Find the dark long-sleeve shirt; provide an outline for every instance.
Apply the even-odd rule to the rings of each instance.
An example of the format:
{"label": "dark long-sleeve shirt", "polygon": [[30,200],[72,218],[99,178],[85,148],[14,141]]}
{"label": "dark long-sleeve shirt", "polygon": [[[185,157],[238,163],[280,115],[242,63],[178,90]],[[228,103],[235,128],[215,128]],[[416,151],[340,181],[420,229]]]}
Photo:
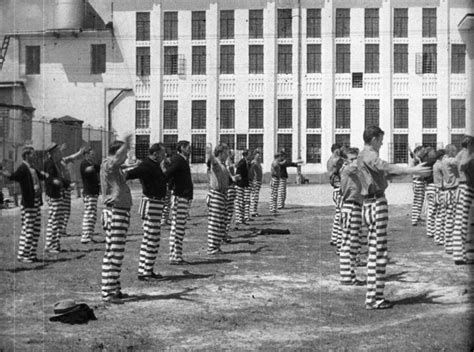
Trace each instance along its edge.
{"label": "dark long-sleeve shirt", "polygon": [[240,180],[236,181],[236,185],[240,187],[248,187],[249,185],[249,170],[247,160],[243,158],[237,163],[236,168],[236,175],[240,175]]}
{"label": "dark long-sleeve shirt", "polygon": [[296,167],[299,165],[296,163],[294,163],[287,160],[285,160],[281,165],[280,163],[281,174],[281,178],[283,178],[287,179],[288,177],[287,167]]}
{"label": "dark long-sleeve shirt", "polygon": [[159,163],[149,158],[145,158],[137,167],[129,171],[126,176],[127,179],[139,179],[142,185],[142,191],[144,196],[155,199],[163,199],[166,195],[166,183],[165,176],[161,168]]}
{"label": "dark long-sleeve shirt", "polygon": [[[44,176],[37,170],[28,165],[26,162],[23,162],[17,169],[9,178],[10,180],[19,182],[21,190],[22,198],[22,206],[26,208],[34,208],[35,197],[40,197],[40,205],[42,205],[41,192],[41,186],[39,182],[40,179],[44,179]],[[31,169],[36,173],[38,180],[37,188],[35,191],[35,184]]]}
{"label": "dark long-sleeve shirt", "polygon": [[[83,195],[95,196],[99,195],[100,191],[100,165],[87,160],[83,160],[80,165],[80,172],[83,183]],[[92,170],[87,168],[92,167]]]}
{"label": "dark long-sleeve shirt", "polygon": [[[45,181],[45,187],[47,196],[51,198],[61,198],[63,189],[69,187],[70,182],[64,178],[59,165],[50,158],[44,162],[44,170],[48,175]],[[56,180],[60,181],[60,184],[55,184],[54,181]]]}
{"label": "dark long-sleeve shirt", "polygon": [[165,172],[165,176],[166,180],[173,179],[173,184],[172,188],[174,195],[180,197],[188,199],[193,199],[193,185],[190,168],[188,160],[181,155],[177,154],[172,156],[170,165]]}

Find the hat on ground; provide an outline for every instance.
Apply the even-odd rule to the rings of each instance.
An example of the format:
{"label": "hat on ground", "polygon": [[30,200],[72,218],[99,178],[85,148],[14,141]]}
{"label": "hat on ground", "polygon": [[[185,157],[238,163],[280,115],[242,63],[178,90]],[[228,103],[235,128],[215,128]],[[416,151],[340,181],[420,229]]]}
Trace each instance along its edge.
{"label": "hat on ground", "polygon": [[70,299],[66,299],[58,302],[53,305],[54,315],[49,320],[53,322],[58,321],[65,323],[72,324],[81,324],[86,323],[90,320],[97,320],[93,311],[88,305],[83,303],[77,304],[74,300]]}
{"label": "hat on ground", "polygon": [[54,143],[52,143],[46,148],[46,152],[50,153],[51,152],[57,148],[58,148],[58,144],[53,142]]}

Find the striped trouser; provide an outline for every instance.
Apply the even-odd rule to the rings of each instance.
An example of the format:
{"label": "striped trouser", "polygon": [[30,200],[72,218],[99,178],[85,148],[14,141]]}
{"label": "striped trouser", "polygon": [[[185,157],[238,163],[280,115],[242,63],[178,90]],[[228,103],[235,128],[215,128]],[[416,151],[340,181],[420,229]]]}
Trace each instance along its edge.
{"label": "striped trouser", "polygon": [[63,227],[64,229],[63,221],[62,206],[63,202],[62,198],[51,198],[48,200],[49,208],[48,221],[47,228],[45,249],[51,249],[60,250],[60,239],[62,232]]}
{"label": "striped trouser", "polygon": [[285,178],[281,178],[278,187],[277,207],[279,209],[283,209],[285,206],[286,197],[287,183],[287,179]]}
{"label": "striped trouser", "polygon": [[227,215],[226,204],[226,195],[223,194],[215,190],[211,189],[208,194],[208,251],[214,251],[220,249],[221,242],[225,233]]}
{"label": "striped trouser", "polygon": [[164,204],[164,200],[157,200],[144,197],[143,198],[146,202],[144,206],[144,217],[143,226],[144,234],[140,249],[140,253],[138,273],[140,275],[148,275],[153,272],[153,268],[157,255],[160,243],[160,234],[162,214]]}
{"label": "striped trouser", "polygon": [[252,183],[251,187],[250,208],[250,215],[252,216],[257,214],[258,212],[257,211],[259,199],[259,195],[262,183],[261,181],[253,180]]}
{"label": "striped trouser", "polygon": [[445,193],[442,189],[437,189],[436,201],[435,208],[435,229],[434,240],[436,244],[444,244],[445,240],[444,230],[444,226],[446,219]]}
{"label": "striped trouser", "polygon": [[171,201],[172,202],[171,209],[171,213],[172,221],[171,219],[170,240],[170,260],[182,260],[182,252],[183,242],[185,234],[185,227],[188,215],[189,207],[189,199],[184,198],[173,195]]}
{"label": "striped trouser", "polygon": [[431,183],[426,186],[426,193],[427,211],[426,226],[427,236],[432,237],[434,236],[435,232],[436,207],[436,201],[437,187]]}
{"label": "striped trouser", "polygon": [[61,232],[62,236],[67,234],[66,228],[70,217],[71,211],[71,188],[66,188],[68,189],[64,189],[63,194],[62,202],[60,206],[60,210],[63,218]]}
{"label": "striped trouser", "polygon": [[446,253],[451,254],[453,249],[452,246],[453,241],[452,239],[454,227],[454,221],[456,205],[456,189],[450,189],[444,191],[444,197],[445,203],[444,201],[445,211],[444,209],[445,216],[444,225],[445,249]]}
{"label": "striped trouser", "polygon": [[464,184],[459,184],[458,191],[456,197],[457,198],[455,214],[454,227],[452,238],[453,244],[453,257],[455,261],[460,261],[465,259],[466,253],[465,243],[467,235],[470,208],[474,199],[474,189]]}
{"label": "striped trouser", "polygon": [[356,259],[360,246],[359,240],[360,236],[362,221],[362,209],[361,205],[353,203],[347,203],[343,202],[341,209],[341,217],[342,237],[340,251],[340,269],[341,283],[348,284],[355,281],[356,277],[355,273]]}
{"label": "striped trouser", "polygon": [[235,221],[236,225],[238,225],[246,222],[245,214],[246,212],[246,206],[245,202],[246,194],[246,189],[249,187],[242,187],[235,185],[236,191],[235,206]]}
{"label": "striped trouser", "polygon": [[384,299],[383,293],[385,285],[385,278],[387,259],[387,235],[388,213],[388,207],[386,197],[380,197],[363,203],[363,217],[368,229],[368,249],[367,272],[367,285],[366,304],[371,304]]}
{"label": "striped trouser", "polygon": [[413,195],[412,214],[411,218],[412,224],[416,224],[420,221],[422,209],[424,201],[425,195],[425,183],[423,180],[417,179],[413,179]]}
{"label": "striped trouser", "polygon": [[227,214],[226,221],[225,234],[227,234],[230,230],[232,218],[234,211],[234,204],[236,196],[236,190],[235,185],[230,185],[227,191],[227,197],[226,206]]}
{"label": "striped trouser", "polygon": [[162,214],[161,223],[162,225],[166,223],[169,219],[171,206],[171,190],[167,190],[166,195],[164,200],[164,204]]}
{"label": "striped trouser", "polygon": [[36,259],[36,252],[41,229],[41,216],[40,199],[36,198],[34,202],[34,208],[26,208],[22,207],[21,212],[22,225],[22,229],[19,241],[18,255],[18,259]]}
{"label": "striped trouser", "polygon": [[338,249],[339,248],[341,244],[341,235],[342,237],[341,230],[340,222],[341,210],[341,198],[340,189],[340,187],[333,188],[333,199],[335,206],[335,214],[333,222],[331,237],[331,241],[333,244],[337,244]]}
{"label": "striped trouser", "polygon": [[83,195],[84,206],[84,210],[82,226],[82,238],[90,238],[94,233],[97,220],[97,209],[98,195]]}
{"label": "striped trouser", "polygon": [[244,222],[246,223],[249,221],[250,217],[250,209],[251,191],[251,187],[249,186],[244,188]]}
{"label": "striped trouser", "polygon": [[269,207],[272,214],[275,214],[277,211],[277,206],[278,192],[279,186],[281,179],[272,176],[270,184],[271,190],[270,203]]}
{"label": "striped trouser", "polygon": [[126,236],[129,225],[130,217],[130,213],[128,210],[115,208],[107,208],[103,210],[106,244],[102,267],[102,297],[105,298],[109,296],[117,294],[121,289],[120,280],[120,276],[126,241]]}

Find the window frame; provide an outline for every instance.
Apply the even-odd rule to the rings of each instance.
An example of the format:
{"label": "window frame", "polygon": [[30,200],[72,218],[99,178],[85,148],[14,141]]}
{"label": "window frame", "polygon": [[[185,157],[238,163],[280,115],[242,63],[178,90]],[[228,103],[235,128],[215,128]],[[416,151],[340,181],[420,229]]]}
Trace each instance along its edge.
{"label": "window frame", "polygon": [[336,17],[335,30],[335,37],[338,38],[345,38],[350,37],[350,9],[348,8],[336,8],[336,12],[335,17]]}
{"label": "window frame", "polygon": [[37,75],[41,74],[41,45],[25,45],[25,75]]}
{"label": "window frame", "polygon": [[[396,43],[398,44],[394,44],[393,54],[394,56],[393,61],[394,59],[394,65],[393,69],[394,73],[401,73],[405,74],[408,73],[408,44],[402,44]],[[399,50],[402,49],[404,50]]]}
{"label": "window frame", "polygon": [[[465,129],[466,127],[466,100],[464,99],[451,99],[451,128],[456,129]],[[458,106],[455,105],[460,105]]]}
{"label": "window frame", "polygon": [[322,67],[321,58],[321,44],[307,44],[307,73],[321,73],[321,65]]}
{"label": "window frame", "polygon": [[136,15],[136,41],[149,41],[150,39],[150,12],[137,12]]}
{"label": "window frame", "polygon": [[263,129],[264,127],[264,100],[262,99],[250,99],[249,102],[249,107],[248,111],[249,117],[249,129]]}
{"label": "window frame", "polygon": [[364,15],[364,34],[365,38],[378,38],[379,36],[379,8],[365,8]]}
{"label": "window frame", "polygon": [[264,46],[262,45],[249,45],[249,74],[263,74],[264,72]]}
{"label": "window frame", "polygon": [[164,58],[163,64],[164,68],[164,75],[177,75],[178,73],[178,46],[164,46],[163,52]]}
{"label": "window frame", "polygon": [[234,74],[235,70],[235,49],[234,45],[220,45],[220,74]]}
{"label": "window frame", "polygon": [[151,51],[150,47],[136,47],[136,75],[141,77],[144,76],[149,76],[151,73],[151,60],[150,51]]}
{"label": "window frame", "polygon": [[192,100],[191,115],[191,129],[198,129],[203,130],[207,128],[207,101],[205,100]]}
{"label": "window frame", "polygon": [[435,8],[423,8],[422,11],[422,37],[425,38],[435,38],[437,35],[437,9]]}
{"label": "window frame", "polygon": [[364,110],[364,118],[365,128],[369,127],[370,126],[380,126],[380,100],[378,99],[365,99]]}
{"label": "window frame", "polygon": [[437,127],[437,99],[423,99],[422,104],[422,128],[427,129],[436,129]]}
{"label": "window frame", "polygon": [[[465,74],[466,72],[466,45],[464,44],[451,44],[451,73],[454,74]],[[457,49],[461,49],[462,50],[457,50]]]}
{"label": "window frame", "polygon": [[[306,163],[309,164],[321,164],[322,159],[321,156],[321,149],[322,145],[321,138],[321,134],[317,133],[310,133],[306,134]],[[313,152],[316,150],[318,152]]]}
{"label": "window frame", "polygon": [[319,8],[309,8],[305,11],[307,11],[307,18],[306,16],[307,21],[306,32],[307,38],[321,38],[321,9]]}
{"label": "window frame", "polygon": [[350,129],[351,127],[351,100],[349,99],[336,99],[335,110],[336,108],[335,117],[335,129]]}
{"label": "window frame", "polygon": [[223,99],[225,100],[220,100],[220,109],[219,107],[220,115],[220,129],[234,129],[235,127],[235,100],[227,99]]}
{"label": "window frame", "polygon": [[394,125],[394,129],[408,129],[409,127],[409,99],[394,99],[394,115],[393,113],[394,119],[393,117]]}
{"label": "window frame", "polygon": [[292,9],[290,8],[279,9],[277,11],[277,37],[280,38],[291,38],[292,36]]}
{"label": "window frame", "polygon": [[365,60],[364,64],[365,68],[365,73],[379,73],[380,68],[379,65],[380,56],[379,49],[379,44],[365,44]]}
{"label": "window frame", "polygon": [[336,44],[336,73],[350,73],[351,71],[351,45],[349,44]]}
{"label": "window frame", "polygon": [[135,107],[135,129],[144,129],[149,128],[150,124],[150,101],[148,100],[136,100]]}
{"label": "window frame", "polygon": [[277,123],[278,129],[289,129],[293,128],[293,110],[292,99],[278,99],[277,113],[278,113],[277,119]]}
{"label": "window frame", "polygon": [[164,100],[163,103],[163,130],[177,130],[178,126],[178,100]]}
{"label": "window frame", "polygon": [[206,11],[192,11],[192,33],[191,31],[192,36],[191,40],[205,40],[206,38]]}
{"label": "window frame", "polygon": [[407,38],[408,36],[408,8],[394,8],[394,16],[393,33],[393,37],[396,38]]}
{"label": "window frame", "polygon": [[192,46],[192,75],[205,75],[206,73],[206,46],[202,45],[203,46]]}
{"label": "window frame", "polygon": [[309,129],[320,129],[321,127],[322,117],[321,112],[322,114],[322,100],[320,99],[307,99],[306,104],[306,128]]}
{"label": "window frame", "polygon": [[220,39],[234,39],[235,33],[235,25],[234,10],[220,10]]}
{"label": "window frame", "polygon": [[278,74],[292,74],[293,58],[293,51],[292,53],[293,48],[292,44],[281,44],[279,45],[278,46]]}
{"label": "window frame", "polygon": [[263,38],[263,9],[249,9],[249,38],[252,39],[258,39]]}

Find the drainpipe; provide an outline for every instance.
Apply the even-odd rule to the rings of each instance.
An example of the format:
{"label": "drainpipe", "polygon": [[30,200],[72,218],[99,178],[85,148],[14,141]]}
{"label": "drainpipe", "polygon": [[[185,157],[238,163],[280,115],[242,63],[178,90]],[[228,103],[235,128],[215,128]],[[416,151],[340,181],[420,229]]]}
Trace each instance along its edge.
{"label": "drainpipe", "polygon": [[[301,160],[301,144],[302,138],[301,133],[301,115],[302,107],[301,109],[302,100],[301,85],[302,77],[301,79],[302,69],[302,33],[302,27],[301,0],[298,0],[298,46],[298,50],[297,87],[298,100],[297,109],[297,130],[298,160]],[[301,166],[298,164],[297,169],[296,183],[301,185]]]}

